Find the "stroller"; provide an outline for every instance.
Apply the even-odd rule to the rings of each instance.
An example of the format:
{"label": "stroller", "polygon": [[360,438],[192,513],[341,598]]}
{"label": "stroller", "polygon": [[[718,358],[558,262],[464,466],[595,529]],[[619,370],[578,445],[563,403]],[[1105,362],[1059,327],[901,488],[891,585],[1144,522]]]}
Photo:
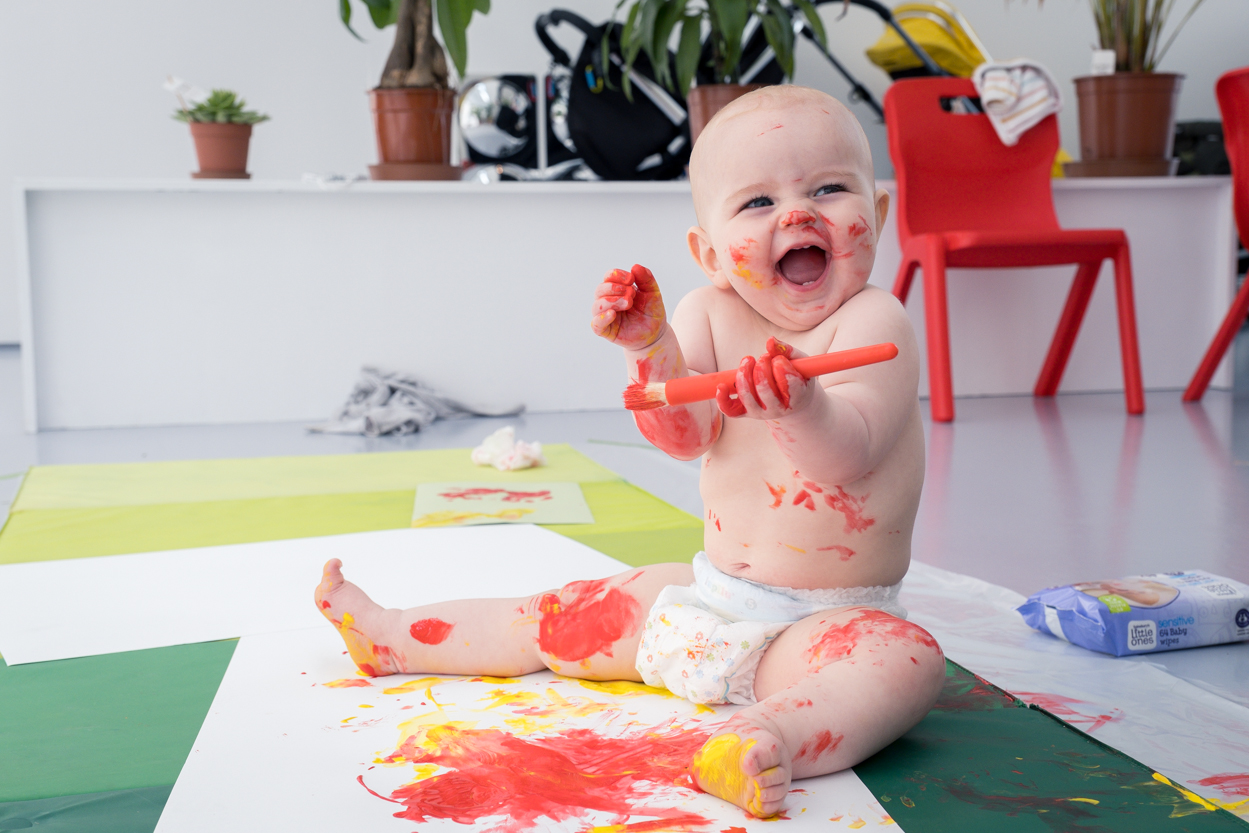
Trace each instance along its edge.
{"label": "stroller", "polygon": [[[644,53],[638,55],[628,77],[635,92],[632,102],[623,91],[624,62],[620,47],[621,25],[599,26],[568,10],[556,9],[536,18],[535,32],[553,60],[549,82],[551,132],[569,152],[577,154],[592,171],[603,179],[634,180],[672,179],[682,174],[690,153],[688,113],[685,101],[655,80],[655,73]],[[756,17],[743,39],[741,84],[779,84],[785,76]],[[921,74],[949,75],[895,19],[890,10],[876,0],[815,0],[816,4],[837,2],[864,7],[880,17],[896,40],[918,60]],[[863,102],[883,121],[883,108],[868,89],[860,83],[799,18],[795,17],[795,32],[807,38],[849,84],[851,101]],[[550,30],[561,24],[568,24],[584,34],[583,46],[575,61],[551,36]],[[712,45],[706,41],[696,78],[699,83],[715,83],[707,67]],[[675,57],[669,52],[670,69],[675,76]]]}

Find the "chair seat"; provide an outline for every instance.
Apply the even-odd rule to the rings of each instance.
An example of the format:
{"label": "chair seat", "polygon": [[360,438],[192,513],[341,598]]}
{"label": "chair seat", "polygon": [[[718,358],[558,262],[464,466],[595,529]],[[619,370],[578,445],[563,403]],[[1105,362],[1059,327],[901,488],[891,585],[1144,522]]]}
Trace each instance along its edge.
{"label": "chair seat", "polygon": [[[966,268],[1004,268],[1081,263],[1113,258],[1120,247],[1126,244],[1126,234],[1120,229],[990,231],[948,231],[937,234],[944,242],[947,266]],[[921,239],[929,235],[917,235],[908,245],[922,245]]]}

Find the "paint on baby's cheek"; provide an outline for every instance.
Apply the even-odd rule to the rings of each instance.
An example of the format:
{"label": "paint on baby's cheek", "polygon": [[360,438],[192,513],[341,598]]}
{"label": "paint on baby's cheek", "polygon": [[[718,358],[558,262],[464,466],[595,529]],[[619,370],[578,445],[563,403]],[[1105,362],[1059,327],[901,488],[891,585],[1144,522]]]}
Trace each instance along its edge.
{"label": "paint on baby's cheek", "polygon": [[412,638],[424,644],[433,645],[439,644],[445,640],[451,632],[455,625],[436,618],[429,618],[416,621],[410,626],[409,631]]}
{"label": "paint on baby's cheek", "polygon": [[755,276],[747,265],[751,255],[751,250],[756,244],[755,240],[748,238],[737,246],[729,245],[729,252],[734,264],[732,271],[733,274],[743,279],[752,287],[756,289],[762,289],[764,285],[762,280]]}
{"label": "paint on baby's cheek", "polygon": [[574,582],[565,586],[559,594],[544,594],[539,603],[539,649],[545,653],[563,661],[581,661],[600,653],[610,657],[614,642],[636,633],[642,618],[641,605],[634,597],[616,587],[604,589],[608,582],[604,580]]}

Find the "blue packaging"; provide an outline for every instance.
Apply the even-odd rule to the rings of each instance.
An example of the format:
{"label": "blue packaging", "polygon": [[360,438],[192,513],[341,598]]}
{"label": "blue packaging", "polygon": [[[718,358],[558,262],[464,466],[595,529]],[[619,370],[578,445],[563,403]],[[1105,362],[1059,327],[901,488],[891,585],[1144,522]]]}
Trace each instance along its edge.
{"label": "blue packaging", "polygon": [[1199,570],[1191,570],[1048,588],[1032,595],[1017,609],[1030,627],[1086,648],[1118,656],[1147,653],[1249,640],[1249,585]]}

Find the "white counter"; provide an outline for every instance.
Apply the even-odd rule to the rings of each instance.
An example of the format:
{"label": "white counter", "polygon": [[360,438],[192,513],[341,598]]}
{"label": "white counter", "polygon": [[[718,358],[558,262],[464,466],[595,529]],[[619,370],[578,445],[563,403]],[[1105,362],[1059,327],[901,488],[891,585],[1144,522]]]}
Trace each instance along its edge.
{"label": "white counter", "polygon": [[[537,411],[617,408],[625,381],[618,350],[591,335],[588,324],[592,288],[608,268],[642,262],[655,270],[671,308],[682,294],[706,281],[685,250],[685,231],[694,221],[687,183],[360,183],[336,192],[291,182],[135,181],[28,181],[19,183],[19,278],[27,427],[36,429],[325,419],[342,403],[363,363],[409,369],[446,391],[479,402],[524,402]],[[1060,220],[1068,227],[1123,227],[1132,242],[1143,371],[1147,388],[1183,388],[1230,302],[1235,271],[1230,182],[1227,178],[1056,180],[1055,198]],[[955,394],[976,395],[1030,392],[1075,267],[1006,272],[951,270],[949,292]],[[1069,365],[1063,391],[1121,389],[1109,267],[1105,267]],[[872,282],[890,288],[898,260],[896,231],[888,223]],[[923,341],[922,295],[917,284],[907,308]],[[1231,384],[1226,362],[1214,384]]]}

